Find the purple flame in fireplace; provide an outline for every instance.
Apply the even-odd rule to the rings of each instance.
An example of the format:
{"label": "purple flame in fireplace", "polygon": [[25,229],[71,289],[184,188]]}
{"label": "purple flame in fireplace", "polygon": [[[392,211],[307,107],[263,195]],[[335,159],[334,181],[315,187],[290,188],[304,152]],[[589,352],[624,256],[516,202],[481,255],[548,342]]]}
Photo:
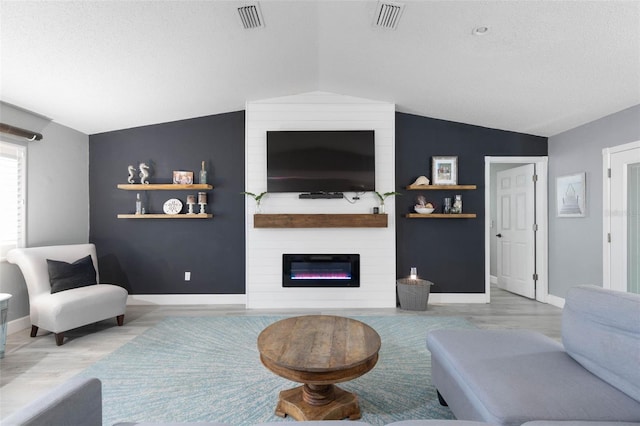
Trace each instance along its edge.
{"label": "purple flame in fireplace", "polygon": [[359,287],[359,255],[352,255],[336,254],[332,255],[292,254],[283,254],[283,286],[288,287]]}

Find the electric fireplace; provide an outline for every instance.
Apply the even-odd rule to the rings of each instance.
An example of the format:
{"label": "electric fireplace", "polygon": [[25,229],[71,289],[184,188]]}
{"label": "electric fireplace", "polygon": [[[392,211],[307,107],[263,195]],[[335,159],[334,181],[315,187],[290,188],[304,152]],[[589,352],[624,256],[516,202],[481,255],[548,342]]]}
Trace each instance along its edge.
{"label": "electric fireplace", "polygon": [[283,254],[283,287],[360,287],[360,269],[359,254]]}

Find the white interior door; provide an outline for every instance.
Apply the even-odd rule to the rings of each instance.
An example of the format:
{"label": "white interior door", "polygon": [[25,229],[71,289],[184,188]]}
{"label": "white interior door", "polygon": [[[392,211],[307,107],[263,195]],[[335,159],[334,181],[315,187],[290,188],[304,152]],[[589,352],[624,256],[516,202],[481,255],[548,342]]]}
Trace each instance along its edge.
{"label": "white interior door", "polygon": [[610,177],[609,182],[609,205],[605,204],[605,220],[609,218],[610,228],[608,238],[609,242],[609,272],[608,287],[616,290],[640,293],[640,145],[624,145],[621,150],[612,150],[609,154]]}
{"label": "white interior door", "polygon": [[533,179],[535,172],[535,164],[529,164],[497,173],[497,258],[497,286],[503,289],[530,298],[535,298],[535,233],[534,229],[535,221],[535,183]]}

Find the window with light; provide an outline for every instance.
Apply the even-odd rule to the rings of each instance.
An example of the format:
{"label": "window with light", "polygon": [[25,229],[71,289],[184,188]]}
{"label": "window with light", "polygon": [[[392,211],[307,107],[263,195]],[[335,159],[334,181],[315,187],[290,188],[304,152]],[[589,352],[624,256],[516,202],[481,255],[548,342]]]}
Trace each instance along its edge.
{"label": "window with light", "polygon": [[24,247],[26,238],[26,147],[19,145],[0,141],[0,198],[2,202],[2,208],[0,208],[0,260],[4,260],[8,251],[13,248]]}

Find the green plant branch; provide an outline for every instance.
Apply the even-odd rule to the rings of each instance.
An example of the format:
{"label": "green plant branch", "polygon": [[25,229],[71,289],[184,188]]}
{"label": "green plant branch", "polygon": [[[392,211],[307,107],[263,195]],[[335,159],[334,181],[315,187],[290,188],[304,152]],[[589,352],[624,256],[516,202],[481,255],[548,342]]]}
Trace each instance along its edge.
{"label": "green plant branch", "polygon": [[402,195],[401,193],[397,192],[387,192],[382,194],[376,191],[374,191],[376,195],[377,195],[381,202],[382,203],[384,203],[385,199],[390,196]]}
{"label": "green plant branch", "polygon": [[257,203],[260,203],[261,199],[268,193],[266,191],[261,193],[257,195],[254,193],[245,191],[240,194],[251,196]]}

